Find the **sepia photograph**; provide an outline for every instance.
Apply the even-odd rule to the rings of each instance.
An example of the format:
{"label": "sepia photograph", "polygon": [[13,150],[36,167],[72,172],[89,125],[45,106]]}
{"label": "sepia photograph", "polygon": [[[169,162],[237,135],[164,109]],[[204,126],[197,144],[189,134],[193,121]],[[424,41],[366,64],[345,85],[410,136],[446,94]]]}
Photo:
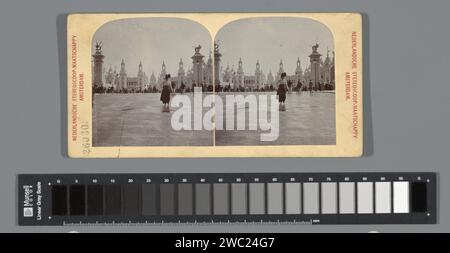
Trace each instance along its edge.
{"label": "sepia photograph", "polygon": [[185,19],[124,19],[104,24],[95,34],[92,47],[93,99],[93,146],[202,146],[215,145],[219,146],[248,145],[335,145],[335,109],[334,46],[332,34],[324,25],[311,19],[281,17],[243,19],[229,23],[220,29],[211,48],[211,39],[208,32],[199,24]]}
{"label": "sepia photograph", "polygon": [[242,19],[229,23],[220,29],[215,39],[220,47],[216,45],[215,60],[216,68],[220,73],[216,82],[216,91],[222,101],[229,101],[234,95],[235,103],[227,103],[226,111],[216,107],[216,119],[215,145],[336,145],[335,100],[335,59],[333,35],[325,25],[313,19],[289,17],[263,17]]}
{"label": "sepia photograph", "polygon": [[[213,134],[212,130],[197,129],[175,130],[171,124],[171,117],[174,111],[169,105],[175,94],[182,94],[192,99],[194,87],[199,87],[206,92],[213,92],[212,70],[211,39],[209,32],[201,25],[188,19],[172,18],[132,18],[109,22],[98,29],[93,38],[92,50],[93,126],[93,146],[204,146],[213,145]],[[194,114],[193,110],[188,114]]]}

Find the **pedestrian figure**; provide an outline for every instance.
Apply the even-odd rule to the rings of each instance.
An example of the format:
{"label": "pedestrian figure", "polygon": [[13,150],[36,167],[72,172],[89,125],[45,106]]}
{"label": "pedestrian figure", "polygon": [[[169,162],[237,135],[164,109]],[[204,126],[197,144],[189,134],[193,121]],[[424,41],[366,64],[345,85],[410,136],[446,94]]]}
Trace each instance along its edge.
{"label": "pedestrian figure", "polygon": [[298,91],[297,89],[298,94],[301,94],[302,93],[303,85],[301,81],[298,81],[297,87]]}
{"label": "pedestrian figure", "polygon": [[285,107],[286,93],[288,90],[288,88],[286,78],[286,73],[283,72],[281,75],[281,79],[278,84],[277,94],[279,99],[279,110],[281,111],[285,111],[286,109]]}
{"label": "pedestrian figure", "polygon": [[170,74],[166,74],[165,77],[165,81],[164,79],[161,95],[160,100],[161,100],[163,104],[163,108],[162,111],[165,112],[170,112],[169,101],[170,103],[170,98],[172,91],[171,82],[171,78]]}
{"label": "pedestrian figure", "polygon": [[309,90],[311,96],[313,92],[313,84],[312,80],[310,80],[309,85]]}

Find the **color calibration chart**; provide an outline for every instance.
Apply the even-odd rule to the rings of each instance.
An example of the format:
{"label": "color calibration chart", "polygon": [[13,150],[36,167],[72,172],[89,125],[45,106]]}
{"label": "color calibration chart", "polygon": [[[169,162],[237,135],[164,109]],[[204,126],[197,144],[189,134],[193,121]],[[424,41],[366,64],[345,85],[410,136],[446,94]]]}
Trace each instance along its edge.
{"label": "color calibration chart", "polygon": [[212,223],[231,224],[235,223],[326,224],[431,224],[436,223],[436,173],[206,173],[204,174],[21,174],[18,179],[18,221],[20,225],[147,225],[169,223]]}

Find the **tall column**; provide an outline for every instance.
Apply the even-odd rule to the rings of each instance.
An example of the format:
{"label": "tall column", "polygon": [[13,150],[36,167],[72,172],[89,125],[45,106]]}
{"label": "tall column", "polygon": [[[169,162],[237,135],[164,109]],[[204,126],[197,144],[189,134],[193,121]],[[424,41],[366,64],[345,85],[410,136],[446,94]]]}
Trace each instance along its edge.
{"label": "tall column", "polygon": [[312,47],[313,52],[309,55],[310,59],[310,66],[311,70],[310,75],[310,79],[312,80],[314,87],[318,87],[318,84],[320,80],[320,60],[321,54],[317,52],[319,45],[316,43],[317,44]]}
{"label": "tall column", "polygon": [[127,76],[126,72],[124,59],[122,59],[121,65],[121,69],[119,75],[119,90],[125,89],[129,88],[127,86]]}
{"label": "tall column", "polygon": [[177,80],[178,82],[177,87],[180,88],[182,83],[184,83],[186,86],[185,81],[185,73],[183,65],[183,62],[181,58],[180,59],[179,63],[178,76],[178,80]]}
{"label": "tall column", "polygon": [[237,72],[237,81],[238,87],[241,86],[245,88],[244,83],[244,78],[243,63],[241,58],[239,58],[238,66],[237,70],[236,74]]}
{"label": "tall column", "polygon": [[191,57],[193,60],[193,82],[194,82],[196,86],[200,86],[202,84],[203,80],[203,69],[202,71],[203,63],[203,57],[204,57],[200,52],[201,47],[200,45],[196,47],[195,48],[195,52],[193,56]]}
{"label": "tall column", "polygon": [[219,47],[218,43],[215,42],[214,45],[214,81],[215,85],[219,85],[220,83],[220,65],[221,59],[220,59],[222,55],[219,51]]}
{"label": "tall column", "polygon": [[253,88],[255,88],[255,86],[258,90],[260,89],[260,85],[261,85],[263,81],[262,78],[262,72],[260,66],[259,60],[257,60],[255,72],[255,84]]}
{"label": "tall column", "polygon": [[277,71],[276,81],[275,79],[276,83],[277,82],[281,80],[281,74],[285,72],[284,70],[284,66],[281,58],[280,60],[278,73]]}
{"label": "tall column", "polygon": [[323,75],[322,74],[323,78],[322,82],[329,83],[331,82],[330,71],[331,65],[331,61],[329,55],[329,51],[327,48],[327,54],[325,60],[323,64],[323,71],[322,69]]}
{"label": "tall column", "polygon": [[330,83],[332,86],[334,91],[335,87],[335,53],[333,50],[333,55],[330,71],[330,81],[331,79]]}
{"label": "tall column", "polygon": [[297,85],[297,83],[302,81],[303,76],[303,72],[301,66],[301,62],[299,58],[298,57],[297,64],[297,65],[295,73],[296,77],[296,81],[295,85]]}
{"label": "tall column", "polygon": [[93,86],[96,87],[102,87],[103,85],[103,62],[104,56],[102,53],[102,46],[101,42],[97,42],[96,45],[96,50],[95,54],[92,55],[94,59],[93,81]]}
{"label": "tall column", "polygon": [[138,68],[138,72],[137,76],[138,86],[137,88],[139,92],[144,90],[145,81],[144,78],[144,74],[143,69],[142,62],[140,62]]}

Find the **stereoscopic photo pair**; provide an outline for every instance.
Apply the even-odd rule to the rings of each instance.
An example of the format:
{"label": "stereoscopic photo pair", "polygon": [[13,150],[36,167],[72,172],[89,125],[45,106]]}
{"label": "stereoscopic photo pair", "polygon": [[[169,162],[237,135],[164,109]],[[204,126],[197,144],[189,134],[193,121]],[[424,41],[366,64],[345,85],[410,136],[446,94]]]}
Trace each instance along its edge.
{"label": "stereoscopic photo pair", "polygon": [[360,156],[362,151],[362,38],[361,15],[352,13],[316,14],[273,13],[265,14],[235,14],[203,13],[199,14],[71,14],[68,19],[68,67],[69,155],[75,157],[257,157],[334,156]]}

